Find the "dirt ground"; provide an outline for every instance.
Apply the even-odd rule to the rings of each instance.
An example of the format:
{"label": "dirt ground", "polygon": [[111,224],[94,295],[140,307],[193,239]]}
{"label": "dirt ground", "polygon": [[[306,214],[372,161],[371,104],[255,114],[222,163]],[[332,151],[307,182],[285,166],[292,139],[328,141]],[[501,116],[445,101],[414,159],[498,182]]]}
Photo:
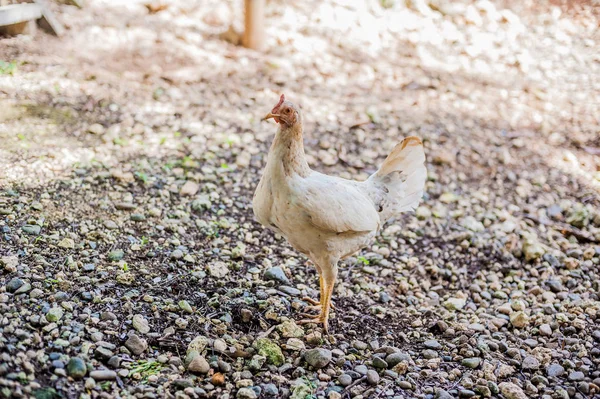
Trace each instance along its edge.
{"label": "dirt ground", "polygon": [[[242,2],[164,0],[160,2],[89,0],[82,9],[55,2],[49,4],[67,28],[66,36],[0,37],[0,394],[5,397],[280,398],[588,398],[600,396],[600,42],[598,2],[388,0],[361,2],[325,1],[269,1],[267,7],[267,51],[260,53],[237,46],[243,18]],[[275,105],[281,93],[302,107],[305,123],[305,146],[311,168],[347,178],[365,179],[404,136],[415,135],[424,140],[429,178],[422,206],[385,227],[371,247],[344,263],[334,297],[336,307],[327,337],[319,327],[295,325],[306,305],[301,296],[318,296],[318,281],[314,269],[282,239],[263,229],[252,217],[251,200],[277,126],[259,119]]]}

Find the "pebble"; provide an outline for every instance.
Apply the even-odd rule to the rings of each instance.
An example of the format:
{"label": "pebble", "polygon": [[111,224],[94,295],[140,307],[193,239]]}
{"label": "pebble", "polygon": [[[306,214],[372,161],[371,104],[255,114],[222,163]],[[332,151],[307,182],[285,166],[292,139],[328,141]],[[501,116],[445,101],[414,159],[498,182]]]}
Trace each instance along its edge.
{"label": "pebble", "polygon": [[82,379],[87,373],[87,367],[85,363],[81,358],[77,357],[72,357],[69,361],[66,368],[68,375],[76,379]]}
{"label": "pebble", "polygon": [[137,314],[133,316],[132,323],[133,328],[137,330],[139,332],[143,334],[146,334],[150,332],[149,322],[148,321],[143,315]]}
{"label": "pebble", "polygon": [[472,358],[466,358],[462,360],[461,364],[466,367],[473,369],[477,368],[480,364],[482,359],[475,357]]}
{"label": "pebble", "polygon": [[135,334],[131,334],[125,343],[126,348],[130,350],[134,355],[139,355],[145,352],[148,347],[147,341],[141,338]]}
{"label": "pebble", "polygon": [[188,365],[187,369],[192,372],[195,373],[205,374],[209,372],[210,368],[210,366],[206,359],[202,356],[200,355],[196,355],[191,361]]}
{"label": "pebble", "polygon": [[568,379],[571,381],[582,381],[585,377],[584,373],[580,371],[571,371],[573,372],[569,373]]}
{"label": "pebble", "polygon": [[338,381],[340,385],[344,387],[349,386],[352,382],[352,377],[348,374],[342,374],[338,377]]}
{"label": "pebble", "polygon": [[380,377],[378,373],[374,370],[368,370],[366,374],[367,380],[368,383],[372,385],[376,385],[379,383],[380,379]]}
{"label": "pebble", "polygon": [[269,280],[279,282],[285,284],[289,284],[290,281],[281,267],[274,267],[267,269],[264,274],[264,279],[268,281]]}
{"label": "pebble", "polygon": [[90,372],[90,378],[91,378],[96,381],[113,380],[117,379],[117,375],[115,371],[103,369],[104,370],[94,370]]}
{"label": "pebble", "polygon": [[255,399],[258,397],[256,393],[253,389],[245,387],[244,388],[240,388],[237,393],[236,396],[237,399]]}
{"label": "pebble", "polygon": [[442,349],[442,345],[436,340],[428,340],[423,343],[423,344],[426,348],[436,350]]}
{"label": "pebble", "polygon": [[523,360],[521,366],[524,370],[536,370],[540,367],[540,363],[538,359],[533,356],[526,356]]}
{"label": "pebble", "polygon": [[565,370],[561,365],[555,363],[550,365],[549,365],[546,371],[546,374],[550,377],[558,377],[564,374]]}
{"label": "pebble", "polygon": [[330,350],[322,348],[316,348],[307,351],[304,356],[307,363],[311,366],[316,369],[320,369],[328,365],[332,358],[332,354]]}

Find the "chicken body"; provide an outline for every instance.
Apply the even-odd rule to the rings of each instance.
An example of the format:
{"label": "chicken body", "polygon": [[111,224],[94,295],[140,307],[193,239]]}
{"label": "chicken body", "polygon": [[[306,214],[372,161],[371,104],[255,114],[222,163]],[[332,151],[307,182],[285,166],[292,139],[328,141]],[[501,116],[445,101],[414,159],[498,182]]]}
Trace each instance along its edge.
{"label": "chicken body", "polygon": [[386,220],[404,211],[415,209],[422,196],[426,175],[423,150],[421,140],[415,137],[407,138],[395,148],[379,170],[365,182],[359,182],[326,175],[310,169],[305,157],[302,134],[302,118],[299,111],[292,103],[281,100],[267,117],[275,117],[281,124],[268,154],[267,163],[253,199],[254,214],[261,224],[284,236],[294,248],[312,260],[319,274],[321,283],[320,312],[318,318],[301,321],[323,323],[327,332],[331,298],[338,271],[339,260],[352,255],[369,244]]}

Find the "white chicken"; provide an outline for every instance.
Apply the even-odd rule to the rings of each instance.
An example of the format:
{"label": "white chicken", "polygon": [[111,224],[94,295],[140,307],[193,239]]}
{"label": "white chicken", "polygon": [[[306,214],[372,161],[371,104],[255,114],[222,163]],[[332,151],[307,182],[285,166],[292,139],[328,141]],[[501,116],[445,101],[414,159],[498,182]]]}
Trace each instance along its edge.
{"label": "white chicken", "polygon": [[285,237],[294,248],[305,255],[314,263],[320,277],[320,314],[314,318],[300,320],[300,323],[322,323],[327,333],[332,294],[338,273],[338,261],[354,254],[369,244],[385,222],[403,212],[415,210],[421,200],[427,175],[422,141],[416,137],[407,137],[395,147],[377,171],[365,181],[361,182],[330,176],[311,170],[306,160],[303,143],[303,125],[301,111],[281,94],[280,102],[262,119],[274,118],[280,125],[270,149],[264,171],[253,198],[253,210],[258,222]]}

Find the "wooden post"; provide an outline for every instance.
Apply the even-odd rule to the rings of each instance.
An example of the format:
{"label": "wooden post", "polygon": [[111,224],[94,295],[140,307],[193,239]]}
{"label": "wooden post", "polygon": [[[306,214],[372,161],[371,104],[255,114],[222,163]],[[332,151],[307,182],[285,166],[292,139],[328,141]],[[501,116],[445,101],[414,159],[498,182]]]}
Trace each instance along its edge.
{"label": "wooden post", "polygon": [[265,45],[265,33],[264,26],[265,18],[264,14],[265,8],[265,0],[245,0],[245,29],[243,37],[243,44],[245,47],[257,50],[263,50]]}

